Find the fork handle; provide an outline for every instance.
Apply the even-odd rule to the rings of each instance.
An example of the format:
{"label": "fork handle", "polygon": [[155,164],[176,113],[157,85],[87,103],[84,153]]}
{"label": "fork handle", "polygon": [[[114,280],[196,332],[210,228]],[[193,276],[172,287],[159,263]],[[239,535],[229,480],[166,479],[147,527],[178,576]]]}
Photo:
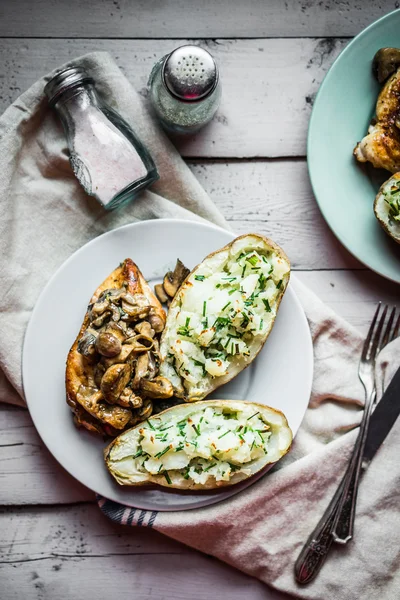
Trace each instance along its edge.
{"label": "fork handle", "polygon": [[369,423],[372,412],[374,396],[374,391],[367,406],[361,425],[360,432],[356,444],[355,451],[345,477],[345,484],[336,515],[332,533],[333,539],[335,543],[344,544],[351,540],[353,536],[355,515],[358,487],[362,466],[363,455],[367,436]]}
{"label": "fork handle", "polygon": [[345,477],[344,477],[324,514],[309,537],[298,557],[295,564],[295,576],[298,583],[303,584],[309,583],[317,574],[325,561],[331,545],[333,541],[332,533],[340,504],[345,482]]}

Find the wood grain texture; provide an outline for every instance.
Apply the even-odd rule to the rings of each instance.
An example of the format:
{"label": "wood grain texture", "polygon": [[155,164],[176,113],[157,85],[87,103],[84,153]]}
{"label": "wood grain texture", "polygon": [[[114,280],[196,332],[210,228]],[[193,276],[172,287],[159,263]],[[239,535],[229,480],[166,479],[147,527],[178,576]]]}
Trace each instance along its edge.
{"label": "wood grain texture", "polygon": [[[175,142],[183,157],[232,157],[237,158],[293,156],[305,155],[308,122],[314,97],[323,78],[334,59],[345,46],[346,41],[341,39],[302,39],[208,40],[200,43],[214,54],[220,66],[223,92],[221,106],[214,120],[196,135]],[[60,40],[0,39],[0,112],[41,76],[66,62],[86,53],[98,50],[108,51],[146,102],[147,91],[146,86],[150,71],[157,58],[161,57],[178,45],[175,40]]]}
{"label": "wood grain texture", "polygon": [[211,557],[201,554],[146,528],[131,528],[117,525],[107,520],[94,504],[76,507],[65,507],[62,512],[56,508],[16,509],[3,511],[0,515],[0,586],[2,600],[63,600],[75,598],[104,600],[118,594],[118,598],[134,598],[138,600],[147,600],[154,597],[158,600],[202,600],[228,597],[233,600],[241,600],[245,597],[254,600],[283,600],[288,597],[276,592],[270,593],[267,587],[260,582],[243,574]]}
{"label": "wood grain texture", "polygon": [[[0,505],[63,504],[84,501],[92,501],[94,497],[92,492],[77,482],[68,474],[61,467],[50,454],[37,434],[28,412],[24,410],[0,404]],[[398,300],[398,286],[386,282],[383,286],[381,277],[366,271],[343,271],[297,272],[296,276],[339,314],[365,334],[368,328],[377,301],[381,300],[392,304]]]}
{"label": "wood grain texture", "polygon": [[95,0],[83,2],[79,0],[34,0],[6,0],[1,4],[0,21],[0,35],[4,36],[122,38],[179,38],[183,35],[193,38],[212,37],[267,37],[322,36],[352,36],[374,20],[399,6],[397,1],[391,0],[364,3],[347,0],[268,0],[245,0],[200,0],[162,0],[141,0],[133,2],[126,0]]}

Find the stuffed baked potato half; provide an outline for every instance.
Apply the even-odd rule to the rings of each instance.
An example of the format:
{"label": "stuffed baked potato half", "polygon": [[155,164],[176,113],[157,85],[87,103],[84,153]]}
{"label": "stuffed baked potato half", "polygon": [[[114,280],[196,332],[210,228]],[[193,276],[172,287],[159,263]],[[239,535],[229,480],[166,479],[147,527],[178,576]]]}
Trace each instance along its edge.
{"label": "stuffed baked potato half", "polygon": [[237,238],[221,249],[207,256],[188,276],[178,291],[169,309],[166,325],[162,336],[160,348],[162,362],[160,373],[171,381],[176,396],[187,401],[202,400],[214,390],[232,379],[253,361],[263,346],[271,331],[290,276],[290,263],[284,251],[271,240],[256,234],[248,234]]}
{"label": "stuffed baked potato half", "polygon": [[396,242],[400,244],[400,173],[396,173],[383,184],[379,190],[374,203],[374,213],[381,226],[390,237]]}
{"label": "stuffed baked potato half", "polygon": [[153,413],[152,399],[170,398],[173,394],[171,383],[159,376],[159,340],[165,325],[166,317],[164,310],[135,263],[129,257],[109,275],[93,294],[78,335],[68,354],[66,368],[66,391],[67,401],[73,412],[76,425],[100,434],[115,436],[123,430],[145,419]]}
{"label": "stuffed baked potato half", "polygon": [[232,485],[252,476],[269,464],[276,462],[290,450],[292,434],[284,414],[270,407],[246,401],[212,400],[175,406],[149,418],[146,422],[136,426],[119,435],[104,451],[105,460],[108,470],[120,485],[138,486],[151,484],[184,490],[206,490]]}

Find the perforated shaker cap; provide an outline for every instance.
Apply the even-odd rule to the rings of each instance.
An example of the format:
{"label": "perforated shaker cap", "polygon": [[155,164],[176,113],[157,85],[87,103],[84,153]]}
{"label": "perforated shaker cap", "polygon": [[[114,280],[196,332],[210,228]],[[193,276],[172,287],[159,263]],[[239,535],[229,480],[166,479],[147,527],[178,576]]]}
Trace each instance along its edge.
{"label": "perforated shaker cap", "polygon": [[192,102],[202,99],[209,95],[216,87],[218,80],[218,68],[211,54],[198,46],[186,45],[178,48],[171,53],[164,63],[163,68],[162,75],[164,83],[171,94],[183,101]]}

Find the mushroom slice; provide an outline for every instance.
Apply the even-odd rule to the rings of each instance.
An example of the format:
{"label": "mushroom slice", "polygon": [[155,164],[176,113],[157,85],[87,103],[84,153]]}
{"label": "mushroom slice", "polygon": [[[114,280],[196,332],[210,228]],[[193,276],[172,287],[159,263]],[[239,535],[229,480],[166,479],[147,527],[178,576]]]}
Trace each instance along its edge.
{"label": "mushroom slice", "polygon": [[137,414],[137,422],[143,421],[150,417],[153,411],[153,404],[151,400],[147,398],[144,401],[143,406],[139,410],[135,412],[135,417]]}
{"label": "mushroom slice", "polygon": [[148,319],[151,326],[156,333],[161,333],[164,329],[165,325],[165,321],[163,319],[155,310],[151,309]]}
{"label": "mushroom slice", "polygon": [[119,430],[124,429],[129,422],[132,416],[132,412],[125,408],[118,406],[110,406],[104,401],[103,394],[98,390],[92,387],[80,385],[76,397],[77,402],[91,415],[104,423],[106,423]]}
{"label": "mushroom slice", "polygon": [[160,399],[169,398],[173,396],[173,389],[172,385],[170,381],[164,377],[159,376],[150,381],[143,378],[140,382],[140,389],[144,392],[146,396],[155,399]]}
{"label": "mushroom slice", "polygon": [[124,295],[122,299],[121,306],[122,309],[125,314],[121,317],[123,321],[124,320],[136,320],[143,319],[149,314],[151,306],[149,301],[145,295],[138,293],[133,295],[127,292]]}
{"label": "mushroom slice", "polygon": [[121,351],[117,356],[108,358],[104,357],[101,358],[101,362],[107,370],[111,366],[116,364],[128,362],[131,363],[136,355],[134,351],[135,347],[130,344],[123,344]]}
{"label": "mushroom slice", "polygon": [[164,288],[163,284],[156,284],[154,287],[155,293],[157,297],[160,301],[162,303],[166,303],[168,299],[168,296],[165,291]]}
{"label": "mushroom slice", "polygon": [[80,354],[86,358],[91,360],[95,359],[97,353],[96,352],[95,344],[96,342],[97,332],[89,328],[88,327],[79,340],[77,345],[77,349]]}
{"label": "mushroom slice", "polygon": [[396,48],[392,48],[382,48],[377,51],[373,59],[372,68],[374,74],[379,83],[384,83],[391,75],[397,71],[400,66],[400,49]]}
{"label": "mushroom slice", "polygon": [[149,354],[147,351],[146,353],[140,354],[137,359],[135,367],[135,375],[133,379],[131,384],[134,389],[138,388],[141,380],[147,376],[149,369]]}
{"label": "mushroom slice", "polygon": [[92,304],[90,309],[89,312],[89,316],[92,320],[101,315],[109,308],[110,302],[110,301],[108,297],[103,297],[103,298]]}
{"label": "mushroom slice", "polygon": [[99,328],[103,326],[106,321],[107,320],[111,318],[112,312],[111,310],[107,309],[103,314],[99,316],[91,322],[92,326]]}
{"label": "mushroom slice", "polygon": [[112,357],[116,356],[121,353],[122,346],[121,341],[112,333],[103,331],[97,336],[95,345],[97,350],[100,355],[107,357]]}
{"label": "mushroom slice", "polygon": [[189,274],[190,270],[186,268],[184,264],[178,259],[177,260],[176,265],[174,271],[168,271],[164,277],[163,283],[163,287],[165,292],[169,297],[173,298],[181,285]]}
{"label": "mushroom slice", "polygon": [[127,385],[132,375],[132,368],[130,364],[116,364],[109,367],[103,376],[101,383],[101,391],[107,401],[113,404],[116,403],[123,390]]}
{"label": "mushroom slice", "polygon": [[127,326],[126,323],[116,323],[112,321],[106,325],[104,329],[107,333],[111,333],[116,337],[122,342],[126,339],[127,336],[125,331]]}
{"label": "mushroom slice", "polygon": [[101,385],[101,381],[104,374],[106,370],[106,367],[101,363],[103,362],[100,362],[95,365],[93,373],[94,378],[94,382],[98,389],[100,389]]}
{"label": "mushroom slice", "polygon": [[155,332],[148,321],[141,321],[143,322],[137,324],[135,327],[135,331],[144,335],[151,338],[154,338],[155,334]]}
{"label": "mushroom slice", "polygon": [[149,352],[148,353],[148,379],[151,380],[155,378],[159,371],[160,363],[160,358],[155,352],[151,351]]}
{"label": "mushroom slice", "polygon": [[146,352],[152,348],[154,344],[154,340],[150,337],[142,334],[138,334],[126,340],[126,344],[133,346],[135,352]]}
{"label": "mushroom slice", "polygon": [[118,404],[125,407],[129,408],[134,409],[140,408],[143,404],[143,399],[135,394],[131,388],[126,387],[121,394],[118,400]]}

